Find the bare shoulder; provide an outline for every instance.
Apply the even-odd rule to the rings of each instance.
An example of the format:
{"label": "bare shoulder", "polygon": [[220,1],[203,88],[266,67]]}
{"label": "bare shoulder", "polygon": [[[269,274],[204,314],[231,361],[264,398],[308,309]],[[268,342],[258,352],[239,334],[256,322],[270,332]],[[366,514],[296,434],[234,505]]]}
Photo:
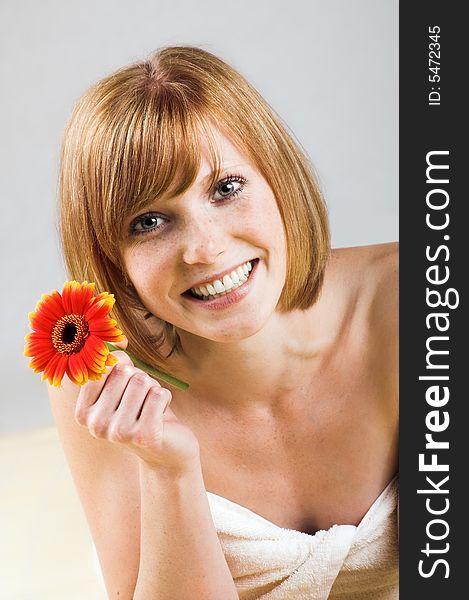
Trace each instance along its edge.
{"label": "bare shoulder", "polygon": [[363,274],[365,271],[370,275],[389,272],[390,270],[397,274],[398,265],[399,247],[398,242],[386,243],[362,246],[339,248],[332,249],[331,262],[333,268],[339,271],[345,271],[350,275],[357,274],[355,275]]}
{"label": "bare shoulder", "polygon": [[138,465],[135,458],[131,454],[109,442],[92,437],[88,430],[78,424],[75,419],[75,405],[80,389],[65,378],[61,388],[48,387],[52,412],[71,473],[86,516],[99,557],[109,597],[130,597],[133,592],[138,573],[140,537],[140,501]]}
{"label": "bare shoulder", "polygon": [[359,321],[362,328],[365,323],[371,337],[379,344],[384,341],[390,350],[396,351],[398,339],[398,305],[399,299],[398,290],[399,246],[397,242],[337,249],[333,250],[331,257],[331,278],[339,285],[341,290],[345,290],[348,301],[361,308],[358,312],[362,317]]}
{"label": "bare shoulder", "polygon": [[376,275],[378,285],[388,285],[397,292],[399,261],[399,244],[396,242],[388,243],[364,247],[368,249],[370,264]]}
{"label": "bare shoulder", "polygon": [[382,244],[369,247],[370,277],[368,284],[371,284],[372,304],[373,311],[372,314],[376,320],[376,324],[379,328],[380,323],[387,324],[390,328],[389,334],[393,333],[397,334],[398,308],[399,294],[399,246],[396,242],[389,244]]}
{"label": "bare shoulder", "polygon": [[397,242],[334,249],[331,256],[331,269],[333,277],[347,282],[350,289],[375,303],[386,303],[392,300],[397,301],[398,287],[399,246]]}
{"label": "bare shoulder", "polygon": [[399,245],[395,243],[382,244],[340,249],[334,252],[333,266],[335,282],[340,282],[340,289],[346,290],[346,298],[349,306],[353,306],[353,340],[360,339],[360,356],[365,357],[369,370],[368,376],[375,382],[380,392],[379,397],[385,399],[386,415],[395,431],[398,408],[399,328],[399,294],[398,289]]}

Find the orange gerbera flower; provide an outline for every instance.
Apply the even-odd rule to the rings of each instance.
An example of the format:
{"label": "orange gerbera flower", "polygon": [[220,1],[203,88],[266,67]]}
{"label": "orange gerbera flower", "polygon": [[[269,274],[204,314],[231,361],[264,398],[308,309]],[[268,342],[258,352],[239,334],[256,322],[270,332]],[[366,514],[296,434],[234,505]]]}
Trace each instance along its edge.
{"label": "orange gerbera flower", "polygon": [[89,380],[98,380],[106,370],[106,366],[114,365],[118,361],[110,352],[105,342],[116,342],[125,339],[121,331],[116,327],[117,322],[108,316],[115,301],[113,295],[105,292],[94,297],[94,283],[71,281],[65,283],[61,294],[55,289],[50,295],[44,294],[38,303],[34,312],[29,313],[30,326],[33,331],[26,336],[25,356],[31,357],[30,366],[36,372],[43,372],[42,380],[47,379],[53,386],[59,386],[65,373],[74,384],[82,385]]}

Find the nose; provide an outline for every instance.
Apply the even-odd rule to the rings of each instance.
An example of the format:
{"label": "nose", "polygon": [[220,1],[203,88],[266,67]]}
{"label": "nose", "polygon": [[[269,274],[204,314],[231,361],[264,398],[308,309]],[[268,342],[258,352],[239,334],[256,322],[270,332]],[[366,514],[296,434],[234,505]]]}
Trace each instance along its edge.
{"label": "nose", "polygon": [[206,264],[212,264],[225,251],[227,239],[221,223],[215,222],[215,219],[206,219],[200,220],[192,220],[188,223],[183,235],[183,248],[182,255],[183,261],[187,264],[195,264],[199,263]]}

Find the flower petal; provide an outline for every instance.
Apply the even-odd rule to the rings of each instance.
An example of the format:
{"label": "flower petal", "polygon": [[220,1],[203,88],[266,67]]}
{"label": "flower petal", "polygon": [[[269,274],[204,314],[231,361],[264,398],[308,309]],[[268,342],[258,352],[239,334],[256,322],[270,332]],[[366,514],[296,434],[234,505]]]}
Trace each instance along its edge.
{"label": "flower petal", "polygon": [[60,293],[56,290],[53,290],[50,295],[43,294],[41,299],[38,303],[36,307],[36,312],[41,312],[43,315],[56,321],[65,315],[65,311]]}
{"label": "flower petal", "polygon": [[86,314],[88,310],[95,302],[97,297],[101,296],[101,294],[97,296],[94,296],[95,290],[95,285],[94,283],[90,283],[84,282],[88,285],[86,286],[92,286],[88,288],[92,291],[92,293],[87,299],[86,303],[84,303],[82,311],[82,314]]}
{"label": "flower petal", "polygon": [[60,372],[59,363],[62,363],[64,358],[67,359],[67,356],[56,353],[52,357],[49,361],[47,365],[44,369],[44,372],[42,378],[43,380],[47,379],[50,384],[54,386],[59,386],[61,382],[61,379],[58,379],[55,375],[57,371]]}
{"label": "flower petal", "polygon": [[114,332],[104,333],[99,336],[104,340],[111,343],[116,342],[120,342],[125,340],[125,337],[120,330],[116,330],[120,333],[114,335]]}
{"label": "flower petal", "polygon": [[60,358],[56,366],[53,377],[53,386],[60,386],[64,376],[69,359],[68,355],[60,355]]}
{"label": "flower petal", "polygon": [[35,372],[39,372],[43,371],[55,355],[55,352],[51,351],[53,352],[44,353],[34,356],[31,360],[29,364],[30,368],[32,368]]}
{"label": "flower petal", "polygon": [[[81,284],[76,281],[69,281],[64,284],[62,295],[63,304],[67,314],[81,314],[82,309],[87,303],[90,296],[90,291],[88,287],[88,283],[84,281],[84,292]],[[83,301],[83,293],[85,297],[85,301]]]}
{"label": "flower petal", "polygon": [[100,318],[93,318],[88,320],[89,327],[90,331],[105,330],[117,327],[117,321],[109,317],[102,317]]}
{"label": "flower petal", "polygon": [[104,366],[104,370],[98,373],[93,371],[89,371],[89,379],[93,381],[100,380],[102,376],[106,371],[106,370]]}
{"label": "flower petal", "polygon": [[94,294],[94,284],[90,284],[85,281],[77,286],[74,290],[71,296],[72,306],[73,312],[79,314],[84,314],[84,310],[88,305],[89,301],[93,298]]}
{"label": "flower petal", "polygon": [[24,356],[31,357],[35,356],[35,355],[47,352],[54,351],[51,341],[50,340],[31,340],[26,343],[24,350]]}
{"label": "flower petal", "polygon": [[62,292],[62,300],[66,314],[70,314],[72,313],[71,306],[71,302],[70,297],[71,293],[71,289],[74,283],[77,283],[73,281],[67,281],[64,285]]}
{"label": "flower petal", "polygon": [[97,297],[96,297],[95,301],[86,312],[85,316],[89,323],[93,318],[100,318],[104,317],[109,314],[115,302],[113,295],[104,293]]}
{"label": "flower petal", "polygon": [[109,351],[104,341],[94,334],[90,334],[87,339],[87,344],[91,345],[91,348],[87,348],[101,355],[105,358],[109,352]]}
{"label": "flower petal", "polygon": [[30,327],[35,331],[42,331],[46,333],[51,333],[55,325],[56,321],[46,315],[42,312],[29,312],[28,316],[30,323]]}
{"label": "flower petal", "polygon": [[56,353],[55,349],[50,350],[46,350],[39,352],[35,352],[34,355],[30,354],[26,354],[26,348],[25,351],[25,356],[31,357],[34,362],[36,359],[41,361],[46,357],[51,357],[51,355]]}
{"label": "flower petal", "polygon": [[67,367],[67,374],[72,381],[73,382],[79,385],[82,385],[88,381],[88,370],[83,360],[79,354],[72,354],[69,359]]}
{"label": "flower petal", "polygon": [[103,372],[105,364],[105,357],[101,353],[94,351],[93,343],[89,344],[89,339],[81,349],[80,354],[88,368],[95,371],[99,373]]}
{"label": "flower petal", "polygon": [[121,330],[111,325],[111,323],[107,324],[102,320],[97,326],[94,321],[93,324],[89,323],[89,329],[90,333],[98,336],[102,339],[108,341],[123,341],[124,337]]}
{"label": "flower petal", "polygon": [[39,331],[35,331],[27,334],[24,339],[27,342],[31,340],[43,340],[41,341],[47,340],[51,340],[51,332],[46,332],[41,330]]}
{"label": "flower petal", "polygon": [[118,362],[118,359],[114,354],[110,353],[109,354],[106,359],[106,366],[112,366]]}

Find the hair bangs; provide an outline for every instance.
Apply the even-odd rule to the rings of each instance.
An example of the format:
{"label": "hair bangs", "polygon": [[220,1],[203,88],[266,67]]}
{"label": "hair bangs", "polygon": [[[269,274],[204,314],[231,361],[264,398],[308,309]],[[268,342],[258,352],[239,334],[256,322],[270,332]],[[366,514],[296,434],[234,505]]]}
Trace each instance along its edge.
{"label": "hair bangs", "polygon": [[211,126],[208,119],[198,114],[179,90],[166,90],[149,94],[133,106],[126,106],[122,114],[116,114],[108,129],[112,134],[98,140],[100,157],[98,170],[102,201],[95,203],[91,215],[99,243],[112,261],[118,259],[120,242],[126,236],[125,223],[129,216],[142,210],[162,197],[175,197],[187,191],[193,184],[198,174],[204,148],[208,153],[211,168],[210,189],[219,177],[221,169],[220,153],[214,141]]}

